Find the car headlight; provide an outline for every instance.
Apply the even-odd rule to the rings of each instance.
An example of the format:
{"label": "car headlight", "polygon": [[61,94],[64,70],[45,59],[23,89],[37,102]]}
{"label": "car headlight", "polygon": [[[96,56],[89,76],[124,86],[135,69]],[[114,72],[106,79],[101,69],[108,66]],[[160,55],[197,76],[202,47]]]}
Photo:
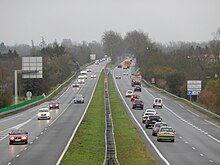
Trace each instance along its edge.
{"label": "car headlight", "polygon": [[14,140],[15,138],[14,137],[10,137],[10,140]]}
{"label": "car headlight", "polygon": [[26,136],[22,136],[21,138],[22,140],[26,140],[28,138]]}
{"label": "car headlight", "polygon": [[42,114],[38,113],[38,117],[40,117],[40,115]]}

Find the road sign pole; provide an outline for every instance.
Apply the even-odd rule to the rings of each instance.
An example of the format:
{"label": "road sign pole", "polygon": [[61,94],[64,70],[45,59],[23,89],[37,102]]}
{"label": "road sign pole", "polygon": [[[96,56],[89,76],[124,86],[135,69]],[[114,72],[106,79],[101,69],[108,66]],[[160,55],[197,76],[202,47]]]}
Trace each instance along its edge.
{"label": "road sign pole", "polygon": [[16,105],[18,101],[18,97],[17,86],[17,70],[15,70],[14,73],[14,79],[15,77],[14,81],[15,89],[14,88],[15,92],[15,103]]}

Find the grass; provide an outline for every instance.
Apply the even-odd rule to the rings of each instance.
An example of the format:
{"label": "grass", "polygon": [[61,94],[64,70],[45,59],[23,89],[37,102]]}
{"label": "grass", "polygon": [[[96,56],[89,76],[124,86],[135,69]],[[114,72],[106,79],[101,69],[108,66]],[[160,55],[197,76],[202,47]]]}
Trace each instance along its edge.
{"label": "grass", "polygon": [[75,136],[61,162],[61,165],[87,165],[85,164],[94,165],[99,165],[103,164],[105,155],[105,127],[104,94],[104,73],[102,72],[95,91],[93,98],[86,114]]}
{"label": "grass", "polygon": [[155,159],[147,149],[138,133],[136,129],[131,122],[130,119],[125,111],[124,107],[118,94],[115,88],[113,80],[111,76],[109,76],[109,86],[108,84],[109,90],[109,95],[110,99],[112,116],[113,120],[114,130],[114,135],[116,143],[117,153],[118,160],[121,165],[155,165],[158,163]]}

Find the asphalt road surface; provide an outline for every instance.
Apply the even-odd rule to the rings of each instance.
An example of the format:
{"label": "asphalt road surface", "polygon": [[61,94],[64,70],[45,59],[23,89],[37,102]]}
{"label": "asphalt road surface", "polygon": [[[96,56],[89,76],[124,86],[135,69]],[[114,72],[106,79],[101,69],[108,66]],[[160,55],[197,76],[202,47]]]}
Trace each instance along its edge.
{"label": "asphalt road surface", "polygon": [[[12,164],[17,165],[55,165],[63,153],[65,148],[78,127],[84,113],[91,98],[98,79],[101,72],[107,62],[103,62],[98,65],[93,65],[88,68],[92,68],[92,73],[88,73],[88,78],[85,82],[85,84],[81,85],[79,89],[75,89],[70,86],[56,99],[60,104],[60,110],[51,110],[51,120],[37,120],[37,112],[40,107],[48,107],[48,102],[20,113],[10,116],[6,118],[0,119],[0,165],[8,165]],[[28,130],[29,142],[27,145],[9,145],[8,138],[8,134],[12,129],[20,129],[18,128]],[[85,104],[73,104],[73,98],[77,93],[81,93],[85,98]],[[91,78],[90,75],[95,73],[97,76],[97,78]]]}
{"label": "asphalt road surface", "polygon": [[[144,103],[144,110],[135,110],[131,109],[131,102],[129,98],[125,98],[125,94],[128,89],[134,89],[131,86],[130,71],[128,69],[129,75],[123,75],[123,68],[116,68],[114,71],[114,76],[121,75],[122,79],[115,79],[116,83],[127,108],[127,111],[132,121],[137,128],[141,135],[146,145],[156,158],[159,164],[186,165],[215,165],[220,164],[220,123],[212,120],[188,106],[183,102],[174,99],[164,94],[160,93],[152,88],[142,87],[142,92],[136,92],[136,94],[139,94]],[[146,129],[144,124],[142,122],[142,114],[146,108],[153,108],[153,99],[157,97],[162,97],[164,105],[162,109],[155,109],[161,117],[164,122],[173,127],[176,132],[176,138],[174,143],[170,142],[157,142],[157,138],[154,136],[152,136],[152,129]]]}

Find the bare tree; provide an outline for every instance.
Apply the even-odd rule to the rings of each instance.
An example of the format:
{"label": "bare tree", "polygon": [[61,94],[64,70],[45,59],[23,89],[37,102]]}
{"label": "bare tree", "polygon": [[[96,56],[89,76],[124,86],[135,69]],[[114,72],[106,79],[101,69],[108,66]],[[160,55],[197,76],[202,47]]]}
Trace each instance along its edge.
{"label": "bare tree", "polygon": [[114,31],[106,31],[102,37],[102,39],[104,51],[107,55],[111,56],[112,60],[112,61],[116,61],[118,59],[115,57],[121,56],[121,55],[123,51],[123,39],[120,34]]}

